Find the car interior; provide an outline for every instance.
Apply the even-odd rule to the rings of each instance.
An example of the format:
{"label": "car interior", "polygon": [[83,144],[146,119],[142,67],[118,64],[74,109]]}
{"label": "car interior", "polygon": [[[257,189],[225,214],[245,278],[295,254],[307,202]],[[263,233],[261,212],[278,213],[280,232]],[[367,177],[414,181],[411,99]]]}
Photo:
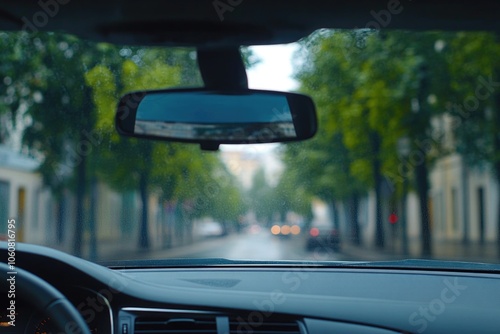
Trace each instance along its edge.
{"label": "car interior", "polygon": [[[122,334],[171,333],[255,334],[388,333],[498,333],[500,326],[500,268],[496,263],[434,262],[425,258],[388,261],[239,260],[216,257],[201,259],[132,259],[97,263],[47,246],[18,242],[8,239],[0,241],[2,306],[0,333],[118,333]],[[322,128],[322,118],[317,116],[318,104],[306,94],[249,89],[244,62],[239,47],[294,43],[324,29],[344,29],[430,31],[486,31],[496,33],[500,30],[500,3],[486,0],[466,1],[393,0],[375,1],[328,1],[194,0],[140,1],[19,0],[0,3],[0,31],[63,32],[91,42],[138,46],[195,48],[204,88],[155,90],[143,89],[122,96],[110,121],[120,136],[163,142],[177,141],[184,145],[194,144],[209,155],[223,144],[275,143],[310,139]],[[286,114],[269,115],[261,111],[277,101],[286,105]],[[218,225],[203,233],[212,233],[211,242],[216,242],[224,232]],[[200,104],[206,105],[204,112],[195,113]],[[335,238],[334,249],[344,249]],[[241,109],[240,116],[230,113],[235,108]],[[337,232],[328,230],[328,235],[337,237]]]}

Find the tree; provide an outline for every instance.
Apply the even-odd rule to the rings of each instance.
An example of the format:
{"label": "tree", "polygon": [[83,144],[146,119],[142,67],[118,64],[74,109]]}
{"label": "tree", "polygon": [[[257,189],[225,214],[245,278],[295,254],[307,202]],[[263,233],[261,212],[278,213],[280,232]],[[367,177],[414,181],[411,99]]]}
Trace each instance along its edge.
{"label": "tree", "polygon": [[[384,231],[381,213],[382,199],[381,188],[385,178],[391,178],[395,191],[401,188],[401,180],[411,175],[400,166],[407,163],[397,161],[396,147],[399,137],[408,136],[412,139],[414,151],[419,150],[418,144],[431,142],[431,146],[438,146],[438,142],[430,140],[430,119],[440,111],[437,107],[428,103],[429,97],[443,82],[442,68],[444,63],[442,57],[435,54],[434,46],[437,36],[433,33],[411,34],[403,32],[388,32],[368,33],[364,31],[344,32],[335,31],[318,33],[305,42],[305,67],[297,74],[302,91],[312,95],[316,102],[323,122],[327,124],[328,132],[335,134],[330,140],[341,140],[341,145],[334,146],[339,150],[344,146],[348,154],[342,155],[344,167],[337,170],[354,178],[363,189],[374,188],[376,205],[375,213],[376,229],[375,245],[384,247]],[[427,150],[418,153],[423,157],[410,169],[415,171],[416,183],[421,205],[422,252],[425,256],[430,254],[430,232],[427,203],[428,189],[428,166],[431,162]],[[356,210],[359,194],[356,190],[351,194],[352,208]],[[420,112],[416,116],[412,107],[412,100],[420,106]],[[329,150],[331,143],[327,143],[319,150]],[[429,76],[430,71],[437,75]]]}
{"label": "tree", "polygon": [[[57,221],[58,240],[62,240],[64,228],[64,191],[69,188],[76,194],[76,217],[73,241],[73,253],[81,255],[84,223],[88,221],[95,242],[95,215],[96,191],[87,192],[89,182],[94,190],[98,179],[111,184],[115,189],[130,190],[139,188],[143,202],[140,241],[142,247],[148,247],[147,216],[147,200],[153,178],[161,177],[162,182],[183,179],[155,171],[149,162],[166,150],[174,161],[181,150],[166,144],[158,145],[151,143],[124,139],[115,134],[113,123],[115,108],[119,95],[130,90],[162,88],[179,85],[190,86],[201,86],[201,79],[195,60],[195,50],[157,48],[123,47],[81,40],[73,36],[50,33],[27,34],[21,33],[0,33],[0,45],[4,46],[0,55],[4,62],[0,65],[4,78],[0,84],[0,94],[5,102],[0,108],[0,141],[4,142],[16,127],[18,120],[24,120],[27,125],[23,130],[23,145],[30,153],[42,161],[40,169],[44,181],[59,201],[59,213]],[[256,62],[250,50],[243,49],[244,57],[248,66]],[[159,186],[164,198],[169,198],[174,193],[166,186]],[[198,176],[206,171],[200,167],[193,173],[189,165],[183,171]],[[90,195],[90,213],[87,218],[83,200]],[[123,163],[131,163],[130,171]],[[116,150],[110,152],[110,147]]]}
{"label": "tree", "polygon": [[[444,41],[446,46],[443,52],[447,58],[451,79],[450,90],[447,101],[447,110],[453,118],[453,129],[456,140],[456,151],[463,156],[465,165],[473,166],[487,166],[492,169],[494,175],[497,179],[497,184],[500,185],[500,139],[498,135],[500,131],[500,63],[496,56],[500,51],[500,44],[497,36],[493,33],[479,32],[468,32],[466,33],[459,33]],[[500,255],[500,202],[497,217],[498,230],[497,235],[498,254]]]}
{"label": "tree", "polygon": [[[114,131],[113,118],[118,97],[127,92],[148,89],[155,89],[179,86],[199,85],[201,80],[192,55],[194,51],[159,49],[126,49],[120,53],[128,55],[118,71],[112,71],[108,66],[99,65],[87,72],[87,82],[93,89],[93,99],[99,114],[97,125],[102,131],[103,135],[110,144],[100,152],[101,159],[98,170],[102,178],[108,180],[115,189],[124,190],[139,189],[142,205],[142,210],[138,246],[144,249],[150,248],[148,226],[148,209],[149,195],[152,191],[159,192],[162,201],[177,201],[182,210],[183,229],[189,230],[191,220],[207,212],[221,195],[214,195],[210,189],[215,188],[222,194],[228,191],[235,194],[235,189],[214,180],[214,173],[221,170],[221,163],[214,155],[200,154],[198,146],[130,139],[118,136]],[[185,233],[178,233],[181,238]],[[218,189],[223,186],[224,190]]]}
{"label": "tree", "polygon": [[286,166],[276,186],[273,190],[274,201],[281,217],[281,220],[284,220],[288,212],[293,212],[304,217],[306,225],[310,225],[313,217],[312,208],[312,196],[305,185],[300,182],[300,172],[298,168],[294,168],[296,165],[291,162],[287,161],[288,157],[286,155],[284,158]]}
{"label": "tree", "polygon": [[252,186],[247,195],[249,203],[250,208],[254,211],[257,220],[264,223],[264,225],[268,226],[273,222],[276,209],[272,200],[272,194],[273,190],[267,181],[264,169],[260,168],[256,172],[253,177],[252,182]]}
{"label": "tree", "polygon": [[333,223],[339,231],[338,203],[343,202],[349,207],[350,227],[349,235],[351,240],[357,244],[361,244],[361,239],[357,206],[357,202],[366,189],[358,179],[350,174],[351,159],[348,150],[344,145],[341,133],[328,130],[328,114],[322,114],[324,127],[320,128],[315,139],[302,143],[286,146],[285,159],[286,167],[284,175],[293,174],[295,191],[304,192],[309,195],[304,198],[317,197],[330,204],[333,216]]}
{"label": "tree", "polygon": [[[101,156],[100,173],[108,179],[115,188],[121,190],[139,189],[142,207],[138,244],[140,248],[146,249],[150,247],[148,227],[148,208],[151,179],[155,165],[151,163],[156,150],[160,149],[160,145],[150,141],[130,139],[119,136],[114,132],[113,117],[117,103],[117,97],[127,92],[143,89],[149,89],[170,87],[180,84],[180,68],[168,65],[166,54],[162,54],[153,49],[141,52],[143,57],[137,63],[128,59],[123,62],[121,70],[117,77],[107,66],[97,65],[86,74],[86,81],[93,91],[93,98],[99,117],[97,124],[106,135],[110,142],[110,146],[102,149]],[[118,92],[120,86],[122,90]]]}
{"label": "tree", "polygon": [[[96,119],[88,87],[83,85],[86,68],[94,66],[103,54],[94,44],[66,35],[42,33],[31,35],[21,34],[22,51],[27,53],[30,58],[20,71],[31,71],[28,73],[16,73],[28,84],[29,98],[23,98],[27,109],[25,117],[30,121],[23,133],[23,143],[32,153],[42,158],[40,169],[45,184],[48,185],[60,202],[60,212],[58,220],[58,240],[62,238],[64,227],[62,216],[64,206],[62,193],[65,188],[71,188],[76,195],[76,206],[73,245],[73,253],[81,257],[82,247],[82,239],[85,219],[84,200],[87,192],[88,170],[88,161],[95,145],[92,136],[92,130]],[[61,85],[61,78],[64,78],[64,85]]]}

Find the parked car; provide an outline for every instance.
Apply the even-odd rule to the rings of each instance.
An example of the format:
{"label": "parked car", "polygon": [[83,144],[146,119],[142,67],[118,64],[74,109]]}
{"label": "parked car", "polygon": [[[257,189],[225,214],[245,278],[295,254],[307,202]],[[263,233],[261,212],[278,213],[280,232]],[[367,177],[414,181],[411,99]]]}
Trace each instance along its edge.
{"label": "parked car", "polygon": [[334,228],[328,225],[318,225],[310,228],[307,236],[306,243],[306,251],[332,251],[339,252],[341,248],[340,236],[338,231]]}
{"label": "parked car", "polygon": [[224,229],[221,223],[214,221],[205,221],[207,222],[202,222],[198,228],[198,232],[199,236],[206,238],[220,237],[224,235],[225,234]]}

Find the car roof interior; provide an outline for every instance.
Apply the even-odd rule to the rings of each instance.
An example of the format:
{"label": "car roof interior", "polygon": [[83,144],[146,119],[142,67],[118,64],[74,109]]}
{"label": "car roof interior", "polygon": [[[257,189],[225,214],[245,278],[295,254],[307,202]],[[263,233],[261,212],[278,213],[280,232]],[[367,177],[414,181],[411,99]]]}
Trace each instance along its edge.
{"label": "car roof interior", "polygon": [[147,0],[139,1],[56,0],[42,1],[20,0],[0,4],[0,30],[63,31],[94,40],[128,45],[197,46],[215,47],[241,45],[278,44],[293,42],[320,28],[350,29],[355,28],[421,29],[430,30],[500,30],[500,2],[480,0],[471,1],[397,0],[324,1],[320,0],[297,1],[231,0],[180,0],[158,1]]}

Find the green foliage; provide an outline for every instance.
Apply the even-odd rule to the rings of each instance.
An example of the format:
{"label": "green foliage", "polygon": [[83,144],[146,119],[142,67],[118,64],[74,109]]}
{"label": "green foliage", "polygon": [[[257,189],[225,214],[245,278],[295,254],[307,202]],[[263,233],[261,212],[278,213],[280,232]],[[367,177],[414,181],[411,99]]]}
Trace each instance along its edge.
{"label": "green foliage", "polygon": [[453,118],[452,127],[457,140],[456,145],[457,151],[462,154],[470,165],[479,165],[490,164],[494,166],[495,173],[499,171],[496,166],[500,163],[500,144],[498,138],[498,132],[500,131],[498,111],[499,106],[500,70],[500,63],[497,56],[500,51],[500,44],[496,36],[491,33],[478,32],[474,33],[458,33],[453,39],[449,40],[445,51],[448,61],[448,67],[451,79],[450,89],[446,106],[447,110]]}
{"label": "green foliage", "polygon": [[[307,142],[287,145],[282,154],[286,168],[277,185],[269,185],[262,170],[257,173],[247,201],[260,220],[270,222],[278,216],[284,217],[289,209],[310,218],[310,204],[313,197],[318,197],[329,203],[349,200],[377,187],[379,176],[390,179],[399,195],[403,178],[411,176],[416,166],[410,166],[398,157],[397,141],[404,136],[410,139],[412,152],[422,152],[421,142],[427,143],[422,164],[429,165],[444,154],[457,151],[470,163],[492,165],[500,176],[499,106],[500,64],[496,56],[500,51],[500,44],[494,34],[481,32],[467,33],[380,31],[355,31],[320,31],[302,42],[302,65],[296,73],[302,92],[313,96],[318,109],[320,128],[317,137]],[[211,215],[216,220],[237,221],[248,208],[234,179],[215,154],[200,154],[197,146],[127,139],[119,136],[114,129],[113,120],[118,99],[123,94],[134,90],[202,85],[193,50],[160,48],[123,47],[80,40],[73,36],[49,33],[0,33],[0,69],[4,78],[0,81],[0,94],[4,103],[0,104],[0,142],[5,143],[16,128],[22,127],[24,148],[41,160],[40,170],[45,182],[57,195],[67,188],[77,191],[77,185],[97,178],[119,191],[137,190],[143,185],[148,193],[154,192],[164,201],[186,203],[189,218]],[[443,133],[436,134],[430,123],[444,115],[453,117],[452,128],[454,135],[450,143],[444,142]],[[242,51],[247,68],[259,60],[245,47]],[[410,171],[402,175],[402,164]]]}
{"label": "green foliage", "polygon": [[[29,34],[21,33],[0,33],[0,44],[3,50],[0,54],[3,79],[0,83],[0,93],[5,103],[0,105],[0,118],[2,125],[0,133],[0,142],[5,142],[16,129],[18,120],[23,120],[23,146],[33,155],[41,160],[40,170],[45,182],[57,195],[69,188],[77,193],[78,206],[76,227],[80,236],[83,223],[83,202],[88,195],[85,185],[98,180],[121,192],[140,190],[143,201],[153,192],[159,195],[162,201],[178,202],[186,211],[184,217],[190,219],[210,214],[217,219],[237,222],[244,209],[243,201],[233,176],[226,169],[216,154],[201,154],[197,146],[129,139],[118,136],[114,127],[115,108],[121,95],[130,91],[185,86],[202,86],[202,81],[197,67],[195,51],[187,49],[125,47],[81,40],[73,36],[50,33]],[[256,61],[249,50],[242,50],[248,67]],[[147,222],[147,205],[144,205],[143,220]]]}
{"label": "green foliage", "polygon": [[[191,145],[130,139],[118,136],[115,131],[112,121],[118,96],[127,92],[146,89],[155,89],[191,85],[194,80],[185,80],[185,72],[192,72],[192,68],[195,64],[192,58],[187,56],[190,52],[185,50],[172,50],[168,52],[162,49],[148,49],[142,51],[142,57],[133,61],[129,59],[123,61],[119,75],[113,75],[112,70],[104,66],[96,66],[87,73],[87,83],[93,87],[94,103],[98,110],[98,124],[109,139],[109,146],[102,149],[101,162],[97,167],[103,177],[118,190],[133,190],[140,186],[142,177],[147,179],[147,191],[159,193],[162,200],[178,202],[184,209],[184,218],[190,220],[197,217],[208,216],[221,221],[237,222],[243,212],[242,199],[232,177],[226,170],[215,154],[202,154],[197,146]],[[171,65],[168,60],[173,58],[179,60]],[[123,91],[117,92],[119,86]]]}
{"label": "green foliage", "polygon": [[[439,107],[443,105],[443,88],[448,82],[444,56],[435,51],[434,44],[439,38],[448,38],[447,34],[427,33],[417,34],[397,31],[364,33],[356,32],[333,31],[314,35],[304,42],[302,52],[306,65],[295,74],[301,85],[301,91],[314,97],[318,109],[321,129],[316,139],[303,145],[300,154],[304,160],[318,167],[311,167],[311,171],[325,176],[319,184],[312,187],[316,196],[341,199],[349,197],[351,191],[360,192],[373,187],[375,177],[372,166],[374,159],[381,160],[382,175],[400,175],[397,142],[402,137],[409,137],[415,142],[417,138],[428,135],[431,117],[443,112]],[[412,110],[412,100],[418,98],[422,75],[428,75],[430,84],[429,91],[436,95],[438,102],[421,106],[419,114]],[[375,146],[375,138],[380,138],[380,146]],[[356,186],[345,187],[342,183]],[[295,149],[289,149],[292,156]]]}
{"label": "green foliage", "polygon": [[249,206],[254,212],[257,219],[262,223],[269,225],[276,221],[285,222],[287,213],[292,212],[301,215],[307,219],[310,219],[312,215],[311,210],[311,199],[305,188],[298,186],[297,178],[300,176],[295,169],[286,169],[276,185],[271,185],[266,176],[264,169],[259,169],[255,174],[252,181],[252,188],[248,191],[247,195]]}
{"label": "green foliage", "polygon": [[[360,195],[371,189],[375,190],[376,245],[384,246],[383,223],[381,213],[383,180],[387,179],[393,184],[393,190],[401,191],[404,179],[411,176],[412,169],[420,169],[422,178],[427,179],[427,169],[422,167],[433,162],[432,152],[439,152],[440,140],[428,140],[431,135],[431,119],[443,113],[442,107],[446,90],[441,87],[447,85],[449,78],[444,55],[435,50],[435,42],[441,38],[448,38],[447,34],[392,31],[321,31],[303,41],[301,53],[304,58],[304,66],[295,74],[301,85],[301,91],[312,96],[318,108],[320,129],[317,137],[308,142],[289,146],[286,151],[288,169],[300,168],[301,177],[297,178],[297,186],[303,187],[313,196],[319,197],[329,203],[349,200],[356,202]],[[397,144],[401,137],[408,137],[412,144],[411,151],[423,155],[422,161],[408,168],[408,161],[402,161],[398,155]],[[357,212],[351,212],[352,231],[357,231]],[[427,188],[423,187],[419,193],[422,203],[427,202]],[[422,152],[418,145],[422,142],[431,143],[431,147]],[[427,221],[422,220],[422,226],[428,226]],[[416,183],[428,182],[420,179]]]}
{"label": "green foliage", "polygon": [[260,169],[254,174],[252,182],[252,187],[249,191],[247,195],[250,207],[255,213],[257,220],[268,224],[272,222],[274,218],[275,209],[274,204],[272,198],[272,188],[267,181],[264,169]]}

